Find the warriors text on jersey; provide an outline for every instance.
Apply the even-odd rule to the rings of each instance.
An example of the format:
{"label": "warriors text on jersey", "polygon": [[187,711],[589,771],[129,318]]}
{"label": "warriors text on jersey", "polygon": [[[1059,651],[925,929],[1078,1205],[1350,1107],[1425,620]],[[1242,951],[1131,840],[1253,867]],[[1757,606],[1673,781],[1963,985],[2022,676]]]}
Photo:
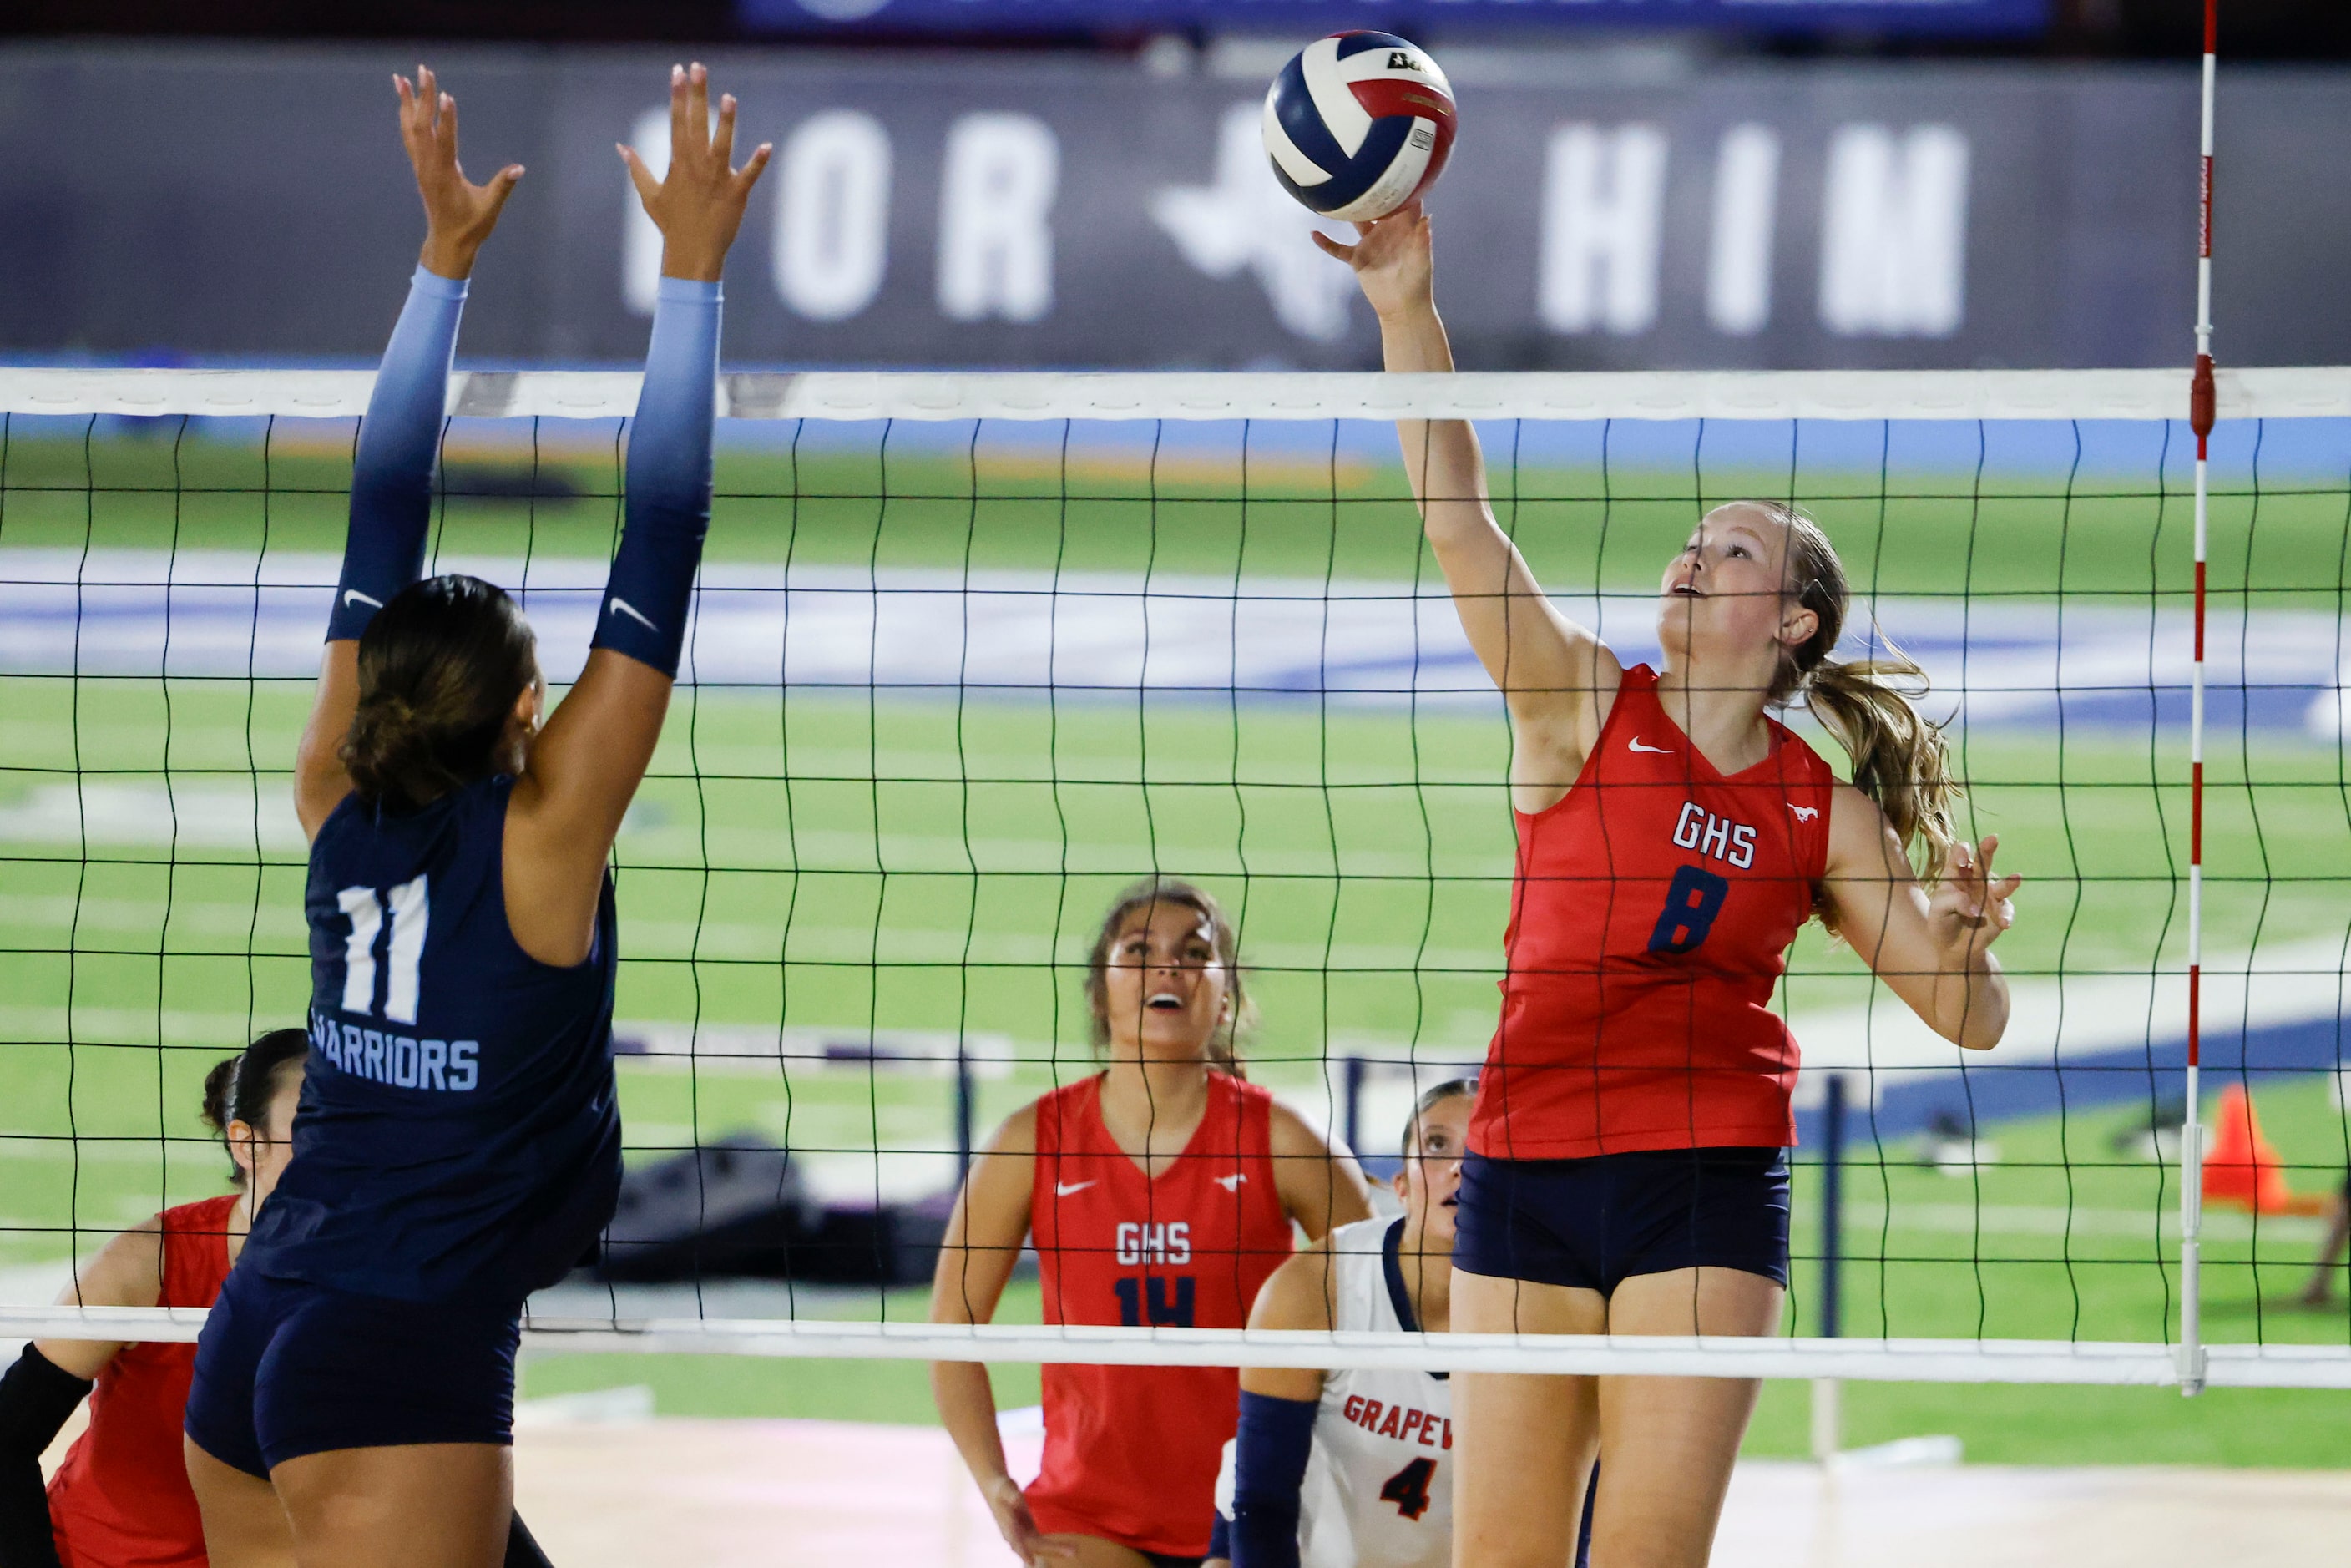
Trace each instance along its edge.
{"label": "warriors text on jersey", "polygon": [[[1445,1374],[1405,1370],[1336,1370],[1325,1375],[1300,1500],[1300,1568],[1446,1568],[1451,1560],[1453,1437],[1449,1385]],[[1338,1228],[1330,1238],[1334,1330],[1391,1332],[1418,1330],[1398,1252],[1405,1219],[1376,1218]],[[1217,1508],[1230,1517],[1235,1447],[1228,1441],[1217,1486]]]}
{"label": "warriors text on jersey", "polygon": [[[65,1568],[107,1568],[135,1563],[152,1568],[203,1568],[207,1561],[198,1506],[187,1479],[181,1428],[195,1357],[194,1344],[149,1342],[124,1343],[99,1375],[89,1400],[90,1426],[75,1440],[47,1490],[58,1559]],[[225,1238],[239,1195],[230,1194],[166,1210],[157,1218],[161,1251],[160,1307],[210,1308],[230,1270]]]}
{"label": "warriors text on jersey", "polygon": [[1519,838],[1503,1003],[1469,1134],[1472,1150],[1496,1159],[1573,1158],[1637,1150],[1735,1145],[1773,1147],[1794,1142],[1789,1103],[1797,1067],[1796,1043],[1771,1005],[1788,946],[1813,908],[1813,889],[1825,872],[1834,774],[1803,741],[1773,721],[1771,755],[1735,775],[1718,774],[1665,713],[1651,669],[1627,669],[1602,733],[1568,795],[1541,814],[1517,813]]}
{"label": "warriors text on jersey", "polygon": [[590,957],[569,968],[542,964],[521,950],[507,924],[502,873],[504,820],[514,780],[501,776],[462,788],[411,815],[383,813],[350,796],[331,813],[312,847],[306,902],[313,967],[312,1042],[287,1171],[255,1221],[243,1262],[264,1272],[366,1295],[416,1301],[518,1301],[575,1265],[610,1217],[618,1189],[621,1139],[609,1040],[616,961],[613,897],[606,879]]}
{"label": "warriors text on jersey", "polygon": [[[1263,1089],[1212,1071],[1206,1115],[1173,1166],[1152,1179],[1114,1142],[1102,1121],[1098,1074],[1057,1091],[1038,1102],[1031,1231],[1039,1259],[1047,1322],[1242,1328],[1260,1285],[1291,1251],[1290,1227],[1278,1193],[1270,1151],[1270,1095]],[[1040,1529],[1100,1536],[1144,1552],[1197,1557],[1207,1548],[1219,1447],[1233,1436],[1238,1417],[1238,1372],[1228,1367],[1048,1365],[1042,1373],[1046,1437],[1041,1473],[1026,1493]]]}

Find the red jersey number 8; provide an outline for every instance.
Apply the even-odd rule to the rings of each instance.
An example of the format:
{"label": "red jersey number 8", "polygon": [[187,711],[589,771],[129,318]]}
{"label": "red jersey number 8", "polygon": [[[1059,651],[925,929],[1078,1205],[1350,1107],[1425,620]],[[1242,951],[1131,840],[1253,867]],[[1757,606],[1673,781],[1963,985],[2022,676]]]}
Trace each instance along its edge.
{"label": "red jersey number 8", "polygon": [[1728,880],[1692,864],[1677,868],[1671,882],[1665,904],[1647,945],[1649,953],[1677,956],[1689,953],[1703,944],[1720,912],[1730,888]]}

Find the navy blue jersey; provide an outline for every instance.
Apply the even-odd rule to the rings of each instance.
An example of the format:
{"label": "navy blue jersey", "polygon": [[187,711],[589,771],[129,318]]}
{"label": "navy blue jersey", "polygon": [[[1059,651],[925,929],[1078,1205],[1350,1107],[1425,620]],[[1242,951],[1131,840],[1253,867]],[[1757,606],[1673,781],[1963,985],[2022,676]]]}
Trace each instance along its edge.
{"label": "navy blue jersey", "polygon": [[423,1301],[518,1301],[576,1264],[612,1214],[620,1175],[620,1130],[610,1046],[616,956],[613,890],[606,877],[590,956],[570,968],[544,965],[519,949],[507,923],[502,875],[504,822],[514,780],[502,776],[458,789],[413,815],[386,814],[350,796],[329,816],[311,850],[306,903],[313,971],[312,1042],[287,1171],[255,1221],[244,1260],[263,1272],[362,1294]]}

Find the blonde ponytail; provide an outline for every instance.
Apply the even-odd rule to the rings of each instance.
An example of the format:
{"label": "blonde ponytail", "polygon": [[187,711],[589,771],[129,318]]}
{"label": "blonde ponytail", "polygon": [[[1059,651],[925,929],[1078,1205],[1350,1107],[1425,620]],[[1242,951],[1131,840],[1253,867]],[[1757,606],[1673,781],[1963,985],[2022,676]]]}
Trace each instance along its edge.
{"label": "blonde ponytail", "polygon": [[1779,520],[1786,529],[1788,589],[1817,618],[1816,631],[1802,645],[1787,651],[1767,700],[1782,704],[1800,699],[1850,758],[1852,783],[1879,805],[1922,882],[1930,887],[1940,881],[1955,844],[1954,809],[1963,791],[1950,772],[1948,745],[1940,726],[1924,716],[1917,705],[1929,687],[1923,669],[1880,634],[1883,657],[1847,662],[1832,659],[1851,604],[1848,580],[1833,546],[1817,523],[1800,509],[1782,502],[1752,500],[1730,504],[1751,507]]}
{"label": "blonde ponytail", "polygon": [[1811,671],[1802,689],[1808,709],[1850,757],[1853,784],[1878,804],[1916,867],[1921,882],[1930,886],[1940,881],[1955,841],[1952,809],[1962,791],[1949,772],[1948,744],[1940,727],[1922,716],[1915,703],[1928,689],[1925,674],[1917,664],[1888,643],[1885,658],[1849,662],[1824,659]]}

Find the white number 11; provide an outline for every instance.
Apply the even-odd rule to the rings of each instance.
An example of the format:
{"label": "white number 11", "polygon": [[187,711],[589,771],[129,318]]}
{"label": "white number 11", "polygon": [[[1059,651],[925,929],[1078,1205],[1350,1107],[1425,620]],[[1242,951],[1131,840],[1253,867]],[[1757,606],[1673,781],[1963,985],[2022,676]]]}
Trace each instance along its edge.
{"label": "white number 11", "polygon": [[[391,1021],[414,1024],[418,1011],[421,960],[429,922],[427,876],[421,875],[389,890],[392,932],[387,956],[390,969],[382,1015]],[[372,1011],[377,972],[374,946],[383,924],[384,907],[373,888],[356,886],[340,890],[336,900],[352,926],[346,941],[346,971],[341,1005],[345,1012],[364,1014]]]}

